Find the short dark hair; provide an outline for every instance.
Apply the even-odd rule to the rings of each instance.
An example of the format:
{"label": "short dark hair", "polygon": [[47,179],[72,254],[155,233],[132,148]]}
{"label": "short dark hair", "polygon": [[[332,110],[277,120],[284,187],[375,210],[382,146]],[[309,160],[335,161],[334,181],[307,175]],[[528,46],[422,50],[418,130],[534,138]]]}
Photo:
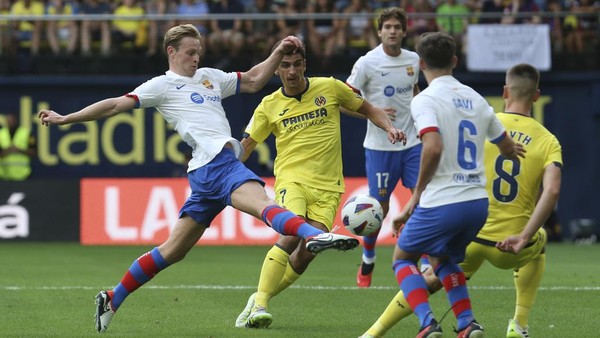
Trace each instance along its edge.
{"label": "short dark hair", "polygon": [[522,63],[524,64],[518,64],[510,68],[506,73],[506,85],[509,89],[512,95],[521,99],[533,100],[539,87],[540,75],[539,71],[531,65]]}
{"label": "short dark hair", "polygon": [[456,43],[453,37],[446,33],[440,32],[429,32],[421,35],[416,47],[416,51],[428,67],[436,69],[447,69],[452,68],[453,62],[453,58],[456,52]]}
{"label": "short dark hair", "polygon": [[383,26],[384,22],[391,19],[391,18],[395,18],[399,20],[401,24],[403,32],[406,32],[407,28],[407,14],[405,10],[401,8],[395,7],[385,9],[381,12],[378,18],[378,30],[381,31]]}
{"label": "short dark hair", "polygon": [[[287,55],[300,54],[304,60],[305,58],[306,60],[306,53],[305,48],[303,43],[302,46],[299,47],[294,50],[289,52],[284,55]],[[272,53],[282,42],[282,40],[278,40],[280,41],[276,42],[271,51]]]}

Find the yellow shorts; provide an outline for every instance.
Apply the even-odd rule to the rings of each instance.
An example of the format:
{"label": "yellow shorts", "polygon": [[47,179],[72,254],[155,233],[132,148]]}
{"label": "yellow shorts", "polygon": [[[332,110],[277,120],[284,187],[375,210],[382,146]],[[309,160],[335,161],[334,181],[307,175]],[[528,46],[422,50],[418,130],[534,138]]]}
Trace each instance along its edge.
{"label": "yellow shorts", "polygon": [[341,193],[337,192],[318,189],[306,186],[293,182],[276,184],[275,190],[277,203],[296,214],[307,219],[316,221],[324,225],[331,230],[341,199]]}
{"label": "yellow shorts", "polygon": [[502,269],[511,269],[515,270],[520,268],[530,261],[538,257],[544,252],[547,241],[547,236],[544,229],[540,228],[536,234],[523,250],[518,254],[503,252],[493,246],[495,242],[482,240],[478,238],[469,244],[466,250],[465,260],[460,265],[464,272],[467,278],[471,277],[480,267],[486,260],[496,267]]}

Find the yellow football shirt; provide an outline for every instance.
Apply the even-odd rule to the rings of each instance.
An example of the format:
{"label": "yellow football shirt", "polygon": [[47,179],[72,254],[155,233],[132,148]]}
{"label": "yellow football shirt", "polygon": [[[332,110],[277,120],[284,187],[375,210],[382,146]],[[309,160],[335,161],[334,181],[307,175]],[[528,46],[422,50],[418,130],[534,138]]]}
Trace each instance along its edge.
{"label": "yellow football shirt", "polygon": [[[73,9],[72,5],[67,3],[63,6],[61,10],[58,10],[57,7],[52,5],[48,6],[47,11],[49,15],[72,15],[73,13]],[[60,20],[58,24],[59,27],[67,27],[70,21],[66,20]]]}
{"label": "yellow football shirt", "polygon": [[275,160],[274,168],[277,184],[288,182],[295,182],[328,191],[344,192],[343,170],[342,163],[340,121],[340,105],[354,112],[362,105],[364,99],[353,91],[344,83],[334,78],[314,77],[307,79],[307,89],[301,94],[294,97],[286,96],[282,88],[265,97],[256,109],[245,133],[258,143],[263,142],[270,134],[274,134],[277,153]]}
{"label": "yellow football shirt", "polygon": [[532,118],[512,113],[498,113],[497,115],[515,142],[523,144],[527,152],[525,159],[521,158],[519,163],[501,156],[497,147],[489,142],[486,142],[484,156],[486,175],[486,188],[488,192],[490,204],[489,209],[489,215],[486,223],[479,233],[478,237],[494,241],[502,240],[508,236],[519,234],[526,225],[534,209],[539,194],[545,167],[556,163],[562,166],[562,150],[559,142],[554,135],[538,122]]}
{"label": "yellow football shirt", "polygon": [[[44,4],[39,1],[31,1],[31,3],[27,8],[24,1],[17,1],[13,3],[10,12],[10,14],[17,16],[17,15],[30,16],[43,16],[45,11]],[[25,32],[29,31],[33,31],[34,27],[33,21],[25,20],[20,20],[18,26],[18,30]]]}
{"label": "yellow football shirt", "polygon": [[[137,33],[140,27],[145,27],[147,21],[143,20],[134,20],[118,18],[112,21],[113,26],[120,31],[133,34],[133,33]],[[145,14],[145,10],[141,7],[137,6],[130,7],[122,5],[115,9],[113,14],[118,17],[123,16],[123,17],[130,16],[141,16]]]}

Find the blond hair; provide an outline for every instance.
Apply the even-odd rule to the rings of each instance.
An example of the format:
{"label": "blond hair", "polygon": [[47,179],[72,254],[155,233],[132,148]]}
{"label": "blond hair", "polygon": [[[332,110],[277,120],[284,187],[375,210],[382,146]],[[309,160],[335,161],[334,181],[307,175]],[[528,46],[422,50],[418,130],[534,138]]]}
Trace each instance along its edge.
{"label": "blond hair", "polygon": [[180,24],[182,25],[175,26],[169,29],[165,34],[163,41],[163,49],[166,53],[168,47],[171,46],[177,50],[181,44],[182,39],[186,37],[191,37],[196,39],[201,40],[201,34],[194,25],[190,24]]}

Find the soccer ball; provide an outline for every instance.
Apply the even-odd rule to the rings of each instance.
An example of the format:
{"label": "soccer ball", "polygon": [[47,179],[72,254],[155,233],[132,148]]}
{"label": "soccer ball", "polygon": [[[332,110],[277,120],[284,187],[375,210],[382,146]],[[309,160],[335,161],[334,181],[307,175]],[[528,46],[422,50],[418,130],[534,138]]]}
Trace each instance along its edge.
{"label": "soccer ball", "polygon": [[367,195],[354,195],[347,200],[342,209],[342,221],[346,229],[355,235],[366,236],[376,232],[381,227],[383,220],[383,209],[377,200],[371,196]]}

